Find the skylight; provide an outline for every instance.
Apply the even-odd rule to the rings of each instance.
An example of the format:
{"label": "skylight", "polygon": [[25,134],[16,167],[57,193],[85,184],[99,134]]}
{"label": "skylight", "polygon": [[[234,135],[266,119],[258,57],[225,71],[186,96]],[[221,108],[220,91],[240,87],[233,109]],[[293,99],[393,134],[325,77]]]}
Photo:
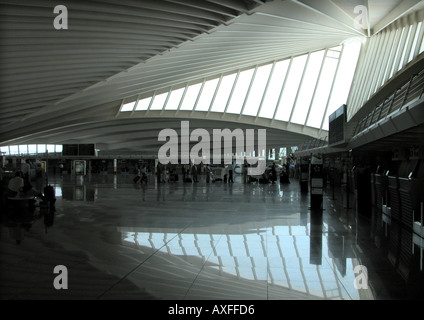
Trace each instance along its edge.
{"label": "skylight", "polygon": [[280,120],[292,123],[328,130],[328,116],[341,105],[346,103],[361,49],[361,43],[353,41],[344,45],[326,49],[287,59],[232,72],[218,75],[214,78],[196,82],[144,98],[136,102],[124,103],[120,112],[154,110],[191,110],[209,112],[226,113]]}

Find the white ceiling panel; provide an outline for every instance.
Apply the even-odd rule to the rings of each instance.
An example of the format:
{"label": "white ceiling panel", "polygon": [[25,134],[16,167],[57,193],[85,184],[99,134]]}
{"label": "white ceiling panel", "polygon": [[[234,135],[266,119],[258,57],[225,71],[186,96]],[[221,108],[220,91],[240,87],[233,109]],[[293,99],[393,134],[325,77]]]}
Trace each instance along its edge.
{"label": "white ceiling panel", "polygon": [[[56,16],[52,10],[57,3],[45,0],[4,1],[0,0],[0,48],[1,52],[0,73],[0,145],[8,145],[16,142],[35,141],[40,132],[59,131],[63,128],[84,125],[85,130],[98,130],[98,126],[103,120],[105,129],[115,118],[123,99],[134,99],[138,96],[169,87],[177,87],[225,72],[230,72],[338,45],[351,37],[367,37],[367,31],[355,28],[355,15],[353,11],[357,5],[366,5],[369,10],[371,28],[384,26],[410,11],[419,9],[422,3],[415,0],[370,0],[366,1],[328,0],[285,0],[264,1],[242,0],[171,0],[139,1],[131,0],[111,1],[103,0],[93,1],[77,0],[60,2],[68,9],[68,30],[56,30],[52,24]],[[115,131],[107,139],[117,143],[108,147],[119,149],[126,136]],[[70,138],[65,134],[55,134],[54,144]],[[74,132],[71,139],[85,141],[87,137]],[[142,144],[134,142],[134,148],[143,148]]]}

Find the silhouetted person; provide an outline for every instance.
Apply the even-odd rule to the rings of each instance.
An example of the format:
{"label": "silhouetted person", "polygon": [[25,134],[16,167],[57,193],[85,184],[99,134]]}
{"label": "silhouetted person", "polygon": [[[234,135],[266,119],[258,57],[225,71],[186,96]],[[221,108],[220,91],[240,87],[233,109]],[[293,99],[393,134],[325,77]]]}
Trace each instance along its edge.
{"label": "silhouetted person", "polygon": [[277,179],[277,175],[275,163],[272,165],[271,172],[271,178],[272,184],[275,184],[275,182]]}
{"label": "silhouetted person", "polygon": [[229,183],[231,183],[235,182],[233,180],[233,176],[234,168],[232,163],[231,162],[228,166],[229,177],[228,182]]}
{"label": "silhouetted person", "polygon": [[197,168],[195,164],[193,164],[191,170],[192,175],[193,179],[193,182],[198,182],[197,172]]}

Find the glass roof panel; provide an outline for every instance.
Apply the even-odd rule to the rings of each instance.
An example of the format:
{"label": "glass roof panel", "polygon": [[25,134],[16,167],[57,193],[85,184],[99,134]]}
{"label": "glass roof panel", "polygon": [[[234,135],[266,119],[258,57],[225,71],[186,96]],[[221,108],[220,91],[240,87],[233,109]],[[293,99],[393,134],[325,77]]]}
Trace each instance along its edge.
{"label": "glass roof panel", "polygon": [[293,114],[291,122],[295,123],[304,125],[309,110],[318,79],[324,57],[325,51],[319,51],[311,54],[307,69],[305,74],[304,79]]}
{"label": "glass roof panel", "polygon": [[292,65],[283,94],[282,99],[278,108],[276,115],[276,120],[288,121],[291,113],[296,96],[298,92],[299,86],[308,55],[304,55],[294,58]]}
{"label": "glass roof panel", "polygon": [[255,116],[257,115],[264,92],[272,68],[272,64],[270,64],[259,67],[256,73],[254,81],[247,101],[245,107],[243,114],[248,115]]}
{"label": "glass roof panel", "polygon": [[266,97],[265,97],[261,111],[259,115],[261,117],[268,118],[272,118],[274,114],[278,101],[279,95],[286,77],[289,64],[289,60],[285,60],[276,63],[274,70],[267,92]]}
{"label": "glass roof panel", "polygon": [[207,81],[205,84],[200,97],[198,103],[196,107],[196,111],[208,111],[213,97],[219,80],[218,78]]}
{"label": "glass roof panel", "polygon": [[224,76],[222,80],[218,91],[216,97],[212,106],[211,111],[216,112],[224,112],[229,98],[236,76],[236,74],[230,74],[232,75]]}
{"label": "glass roof panel", "polygon": [[166,105],[165,109],[168,110],[177,110],[178,108],[184,92],[185,90],[185,88],[182,88],[174,90],[170,93],[170,96]]}
{"label": "glass roof panel", "polygon": [[254,68],[240,72],[240,74],[229,105],[226,113],[231,113],[238,114],[241,112],[244,101],[254,72]]}
{"label": "glass roof panel", "polygon": [[202,85],[202,83],[197,83],[199,84],[191,85],[189,86],[183,100],[180,110],[193,110]]}

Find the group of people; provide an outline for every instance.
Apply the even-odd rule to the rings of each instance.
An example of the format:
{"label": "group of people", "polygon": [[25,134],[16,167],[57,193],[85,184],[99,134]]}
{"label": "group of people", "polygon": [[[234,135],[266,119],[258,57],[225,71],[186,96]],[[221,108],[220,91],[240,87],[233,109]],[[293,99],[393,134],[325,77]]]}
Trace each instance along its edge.
{"label": "group of people", "polygon": [[[210,165],[206,164],[195,165],[195,164],[187,165],[181,165],[180,169],[174,165],[165,165],[158,163],[156,167],[156,175],[157,183],[175,182],[178,181],[178,171],[180,170],[183,182],[195,183],[199,182],[199,174],[205,174],[206,183],[215,182],[234,183],[234,179],[235,169],[233,164],[227,164],[225,167],[221,168],[221,172],[216,177]],[[249,164],[245,164],[242,168],[242,174],[241,181],[244,183],[256,182],[265,183],[270,183],[275,184],[278,179],[279,178],[281,183],[290,183],[288,177],[288,172],[285,171],[281,172],[280,177],[278,177],[277,169],[275,164],[269,169],[260,177],[255,178],[248,175]],[[137,168],[137,174],[133,182],[145,182],[147,185],[147,176],[145,168]],[[283,169],[288,170],[285,166]]]}
{"label": "group of people", "polygon": [[54,203],[55,199],[54,195],[50,195],[44,194],[38,190],[34,188],[30,181],[30,165],[28,161],[23,161],[21,164],[19,169],[15,171],[14,176],[7,180],[7,178],[3,180],[3,177],[1,177],[4,187],[2,193],[2,205],[7,205],[16,204],[14,200],[16,199],[21,200],[28,201],[28,207],[33,209],[38,200],[43,201],[49,201]]}
{"label": "group of people", "polygon": [[25,198],[38,197],[41,199],[44,197],[42,193],[34,189],[32,185],[29,180],[28,176],[22,171],[16,171],[14,177],[9,180],[8,185],[7,196],[8,198],[19,197]]}

